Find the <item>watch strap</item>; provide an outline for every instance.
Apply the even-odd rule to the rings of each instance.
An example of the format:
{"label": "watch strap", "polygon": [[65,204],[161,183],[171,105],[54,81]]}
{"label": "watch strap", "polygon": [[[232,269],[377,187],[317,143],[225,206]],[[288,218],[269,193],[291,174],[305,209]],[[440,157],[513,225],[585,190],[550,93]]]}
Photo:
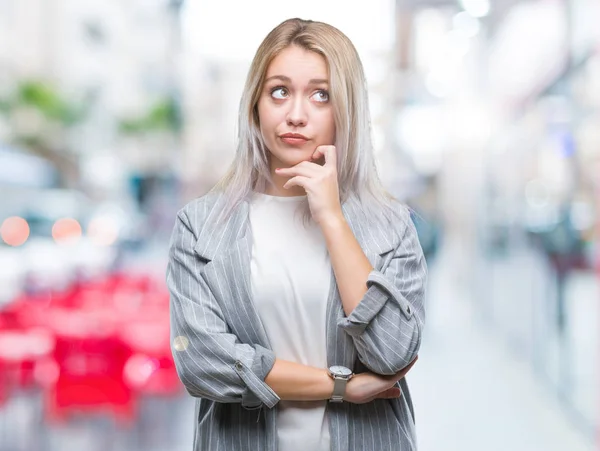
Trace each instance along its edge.
{"label": "watch strap", "polygon": [[342,402],[345,395],[346,387],[348,380],[347,378],[343,378],[334,376],[333,378],[334,382],[334,387],[332,395],[329,402]]}

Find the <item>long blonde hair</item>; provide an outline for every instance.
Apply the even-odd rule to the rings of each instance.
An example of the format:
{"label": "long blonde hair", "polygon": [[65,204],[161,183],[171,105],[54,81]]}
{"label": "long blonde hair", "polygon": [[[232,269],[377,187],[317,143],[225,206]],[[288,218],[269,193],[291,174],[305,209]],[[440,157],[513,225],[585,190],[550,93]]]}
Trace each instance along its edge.
{"label": "long blonde hair", "polygon": [[[229,170],[209,192],[225,193],[228,201],[220,217],[225,220],[234,208],[255,190],[263,193],[266,186],[273,183],[269,165],[269,152],[261,135],[257,107],[269,64],[283,50],[293,45],[323,56],[329,69],[330,93],[334,114],[340,200],[342,204],[351,196],[355,196],[368,217],[386,212],[392,208],[391,203],[395,198],[385,190],[378,175],[373,152],[367,89],[363,68],[358,53],[349,38],[336,28],[325,23],[294,18],[281,23],[268,34],[259,47],[249,69],[239,108],[237,151]],[[303,209],[305,222],[311,218],[307,199]]]}

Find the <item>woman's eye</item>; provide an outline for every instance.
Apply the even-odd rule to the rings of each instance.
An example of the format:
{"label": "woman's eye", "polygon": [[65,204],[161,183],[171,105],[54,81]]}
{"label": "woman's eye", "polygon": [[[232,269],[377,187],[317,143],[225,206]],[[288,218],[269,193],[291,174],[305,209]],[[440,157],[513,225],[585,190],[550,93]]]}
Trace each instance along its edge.
{"label": "woman's eye", "polygon": [[281,99],[285,98],[286,95],[287,97],[287,91],[285,88],[281,87],[278,87],[271,90],[271,96],[277,99]]}
{"label": "woman's eye", "polygon": [[318,90],[320,91],[315,92],[314,96],[317,101],[320,102],[325,102],[329,101],[329,94],[327,91],[323,90]]}

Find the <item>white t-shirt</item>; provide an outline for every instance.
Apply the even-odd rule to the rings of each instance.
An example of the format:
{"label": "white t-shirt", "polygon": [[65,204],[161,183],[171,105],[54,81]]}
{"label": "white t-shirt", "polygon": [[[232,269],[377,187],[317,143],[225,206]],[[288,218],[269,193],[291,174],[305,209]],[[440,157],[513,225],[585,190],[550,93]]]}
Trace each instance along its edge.
{"label": "white t-shirt", "polygon": [[[303,224],[300,204],[307,196],[289,197],[279,197],[254,192],[250,204],[250,221],[253,237],[251,268],[251,281],[254,301],[277,358],[320,368],[327,369],[326,352],[326,307],[331,279],[331,266],[325,240],[318,225],[313,222],[306,228]],[[330,439],[325,409],[327,401],[279,401],[277,424],[280,451],[330,451]]]}

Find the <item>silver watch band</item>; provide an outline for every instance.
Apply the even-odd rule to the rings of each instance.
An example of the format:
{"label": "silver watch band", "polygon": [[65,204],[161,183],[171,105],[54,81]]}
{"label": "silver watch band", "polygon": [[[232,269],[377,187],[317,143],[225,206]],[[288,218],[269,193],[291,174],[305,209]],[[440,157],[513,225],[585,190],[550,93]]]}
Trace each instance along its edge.
{"label": "silver watch band", "polygon": [[345,396],[346,387],[348,380],[347,378],[343,378],[334,376],[334,387],[332,395],[329,402],[343,402],[344,394]]}

